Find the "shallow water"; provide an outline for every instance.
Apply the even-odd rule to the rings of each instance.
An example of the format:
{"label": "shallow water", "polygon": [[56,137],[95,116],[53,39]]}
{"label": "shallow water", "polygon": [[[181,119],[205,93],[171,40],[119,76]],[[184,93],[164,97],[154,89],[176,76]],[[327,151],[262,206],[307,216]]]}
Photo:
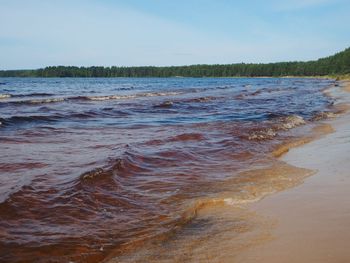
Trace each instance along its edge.
{"label": "shallow water", "polygon": [[[330,80],[308,79],[226,79],[222,78],[118,79],[38,79],[4,78],[0,87],[0,261],[20,261],[97,262],[102,260],[112,252],[122,254],[124,248],[141,246],[143,241],[162,236],[189,222],[194,217],[187,214],[191,201],[219,195],[228,189],[239,192],[248,181],[235,179],[242,172],[263,164],[275,146],[299,135],[292,129],[323,118],[332,110],[332,99],[322,91],[335,83]],[[257,177],[248,179],[250,185],[259,187]]]}

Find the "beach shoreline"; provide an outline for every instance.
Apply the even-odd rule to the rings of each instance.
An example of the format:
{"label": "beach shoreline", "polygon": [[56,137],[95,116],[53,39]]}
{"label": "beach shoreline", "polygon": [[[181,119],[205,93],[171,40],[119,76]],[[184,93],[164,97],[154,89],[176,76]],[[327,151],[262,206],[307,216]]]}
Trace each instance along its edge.
{"label": "beach shoreline", "polygon": [[[333,98],[332,90],[341,89],[335,80],[270,79],[210,80],[150,80],[97,81],[93,80],[42,80],[38,87],[27,80],[17,79],[6,82],[1,93],[8,94],[1,102],[10,114],[2,119],[4,152],[2,170],[9,177],[2,177],[4,190],[2,209],[2,223],[8,225],[2,232],[2,259],[6,261],[23,258],[27,261],[35,261],[39,254],[43,261],[123,262],[231,262],[253,247],[258,247],[273,238],[274,222],[248,207],[267,197],[301,184],[316,171],[289,164],[280,158],[293,149],[334,131],[328,121],[342,115],[346,108],[345,101]],[[60,235],[42,226],[53,227],[60,231]],[[20,244],[8,243],[9,239],[25,241]],[[14,160],[30,160],[19,166]],[[28,168],[26,173],[18,173],[19,168]],[[28,84],[28,91],[18,88]],[[33,226],[37,226],[38,232],[32,233]],[[18,175],[27,175],[23,182]],[[29,218],[31,225],[22,223]],[[57,87],[65,87],[62,94]],[[66,242],[65,236],[70,236],[71,241]],[[40,114],[27,113],[29,109]],[[78,89],[71,95],[72,88]],[[5,179],[19,178],[13,181]],[[192,85],[198,88],[189,89]]]}
{"label": "beach shoreline", "polygon": [[[338,99],[334,108],[339,118],[329,117],[310,126],[300,127],[302,136],[298,136],[277,146],[273,152],[267,166],[258,168],[258,166],[240,174],[234,179],[224,181],[225,185],[235,185],[235,180],[247,180],[246,186],[240,189],[240,192],[229,191],[221,193],[213,198],[202,199],[192,206],[190,218],[187,223],[166,237],[148,242],[135,251],[130,253],[126,251],[124,255],[115,256],[111,255],[105,262],[208,262],[260,262],[261,249],[276,241],[275,232],[279,225],[279,219],[270,214],[265,213],[265,203],[270,201],[280,203],[278,196],[293,189],[300,187],[314,175],[318,173],[314,167],[305,167],[289,161],[289,156],[296,149],[303,149],[303,147],[328,137],[329,134],[338,134],[332,127],[334,122],[338,122],[347,117],[345,105],[346,101]],[[342,94],[333,94],[335,89],[346,93],[346,87],[336,85],[324,90],[326,95],[335,97]],[[281,262],[278,255],[275,262]],[[255,182],[254,186],[249,183],[251,180]],[[270,262],[270,259],[261,262]],[[308,133],[304,128],[308,129]]]}
{"label": "beach shoreline", "polygon": [[[350,258],[350,252],[347,245],[350,240],[350,212],[349,208],[350,198],[348,191],[350,184],[350,156],[350,140],[346,139],[350,137],[350,114],[344,114],[338,118],[326,122],[334,127],[334,132],[299,147],[293,148],[280,159],[293,166],[316,171],[314,175],[305,179],[305,182],[295,187],[268,196],[264,199],[250,205],[248,209],[253,211],[268,220],[274,222],[271,232],[270,239],[243,251],[236,257],[236,262],[267,262],[271,263],[278,262],[348,262]],[[334,96],[341,98],[343,104],[349,101],[350,82],[342,82],[342,86],[340,91],[335,92]]]}

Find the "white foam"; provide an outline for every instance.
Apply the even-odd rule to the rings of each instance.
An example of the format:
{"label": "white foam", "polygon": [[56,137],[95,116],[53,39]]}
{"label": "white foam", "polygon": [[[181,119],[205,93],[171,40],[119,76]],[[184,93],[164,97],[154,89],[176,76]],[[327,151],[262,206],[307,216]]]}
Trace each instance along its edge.
{"label": "white foam", "polygon": [[285,123],[281,124],[281,128],[286,130],[294,128],[298,126],[303,125],[306,123],[304,119],[300,116],[296,115],[292,115],[285,118]]}
{"label": "white foam", "polygon": [[66,100],[63,98],[53,98],[51,99],[42,99],[30,100],[30,103],[37,104],[44,103],[59,102]]}
{"label": "white foam", "polygon": [[276,136],[278,134],[272,129],[266,129],[268,130],[263,130],[252,133],[248,138],[250,140],[265,140],[270,139]]}
{"label": "white foam", "polygon": [[87,99],[97,101],[113,100],[128,99],[138,98],[147,97],[165,96],[178,95],[182,93],[178,92],[157,92],[155,93],[142,93],[131,95],[117,95],[99,96],[91,96],[87,97]]}
{"label": "white foam", "polygon": [[263,196],[258,197],[249,199],[240,199],[228,198],[224,198],[224,200],[225,204],[233,206],[242,205],[256,202],[262,199]]}
{"label": "white foam", "polygon": [[10,98],[12,96],[9,94],[0,94],[0,99]]}

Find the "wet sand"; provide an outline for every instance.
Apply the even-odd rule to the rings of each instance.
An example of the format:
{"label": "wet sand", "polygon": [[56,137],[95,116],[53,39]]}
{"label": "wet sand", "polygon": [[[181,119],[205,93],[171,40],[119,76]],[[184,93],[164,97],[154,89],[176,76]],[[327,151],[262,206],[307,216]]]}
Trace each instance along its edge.
{"label": "wet sand", "polygon": [[[237,256],[234,262],[267,262],[271,263],[280,262],[296,262],[300,263],[307,262],[350,262],[350,252],[349,248],[350,236],[350,114],[346,113],[341,117],[328,122],[333,126],[335,132],[297,148],[293,148],[280,159],[291,165],[316,171],[315,175],[306,179],[304,183],[296,187],[270,196],[253,204],[248,208],[266,219],[274,223],[270,235],[270,240],[263,242],[244,251]],[[345,93],[350,91],[350,86],[348,81],[342,91],[335,92],[335,96],[339,97],[343,103],[349,101],[349,94]]]}

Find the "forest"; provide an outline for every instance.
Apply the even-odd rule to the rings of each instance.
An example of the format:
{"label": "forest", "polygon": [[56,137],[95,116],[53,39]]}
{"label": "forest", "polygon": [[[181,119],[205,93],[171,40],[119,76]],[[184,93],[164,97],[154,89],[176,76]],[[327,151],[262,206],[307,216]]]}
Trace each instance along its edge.
{"label": "forest", "polygon": [[314,76],[337,75],[350,74],[350,47],[343,51],[331,56],[312,61],[302,62],[283,62],[259,64],[249,63],[242,63],[219,65],[221,64],[211,65],[207,65],[203,64],[199,65],[159,67],[153,66],[125,67],[118,67],[114,66],[110,67],[93,66],[89,67],[63,66],[51,66],[39,69],[25,70],[0,70],[0,77],[272,77],[295,76]]}

